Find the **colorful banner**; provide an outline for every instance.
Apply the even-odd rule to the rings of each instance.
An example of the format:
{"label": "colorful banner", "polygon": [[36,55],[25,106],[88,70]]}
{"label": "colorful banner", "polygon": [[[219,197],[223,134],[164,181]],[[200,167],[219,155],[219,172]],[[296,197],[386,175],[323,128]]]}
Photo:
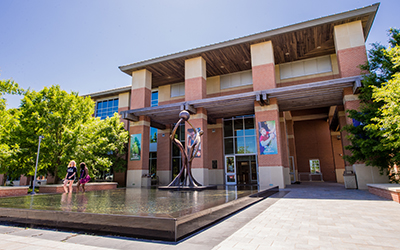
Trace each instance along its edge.
{"label": "colorful banner", "polygon": [[[187,145],[188,145],[187,149],[188,155],[190,151],[190,147],[193,145],[196,135],[196,134],[193,129],[189,128],[191,129],[187,129],[188,136],[187,137]],[[199,144],[198,150],[195,156],[195,158],[197,158],[201,157],[201,141]],[[200,128],[196,128],[196,129],[199,133],[201,129]]]}
{"label": "colorful banner", "polygon": [[131,161],[140,160],[141,154],[141,134],[133,134],[131,135],[130,148],[130,159]]}
{"label": "colorful banner", "polygon": [[276,128],[275,121],[265,121],[263,122],[259,122],[258,124],[259,136],[259,144],[260,154],[263,155],[267,155],[278,154],[277,142],[276,133]]}

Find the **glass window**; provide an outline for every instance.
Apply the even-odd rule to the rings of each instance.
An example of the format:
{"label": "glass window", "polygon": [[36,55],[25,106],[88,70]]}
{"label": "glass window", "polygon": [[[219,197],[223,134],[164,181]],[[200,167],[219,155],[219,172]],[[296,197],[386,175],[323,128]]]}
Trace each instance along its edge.
{"label": "glass window", "polygon": [[[172,144],[172,181],[178,174],[182,167],[181,157],[181,153],[179,149],[175,144],[176,143],[171,142]],[[185,125],[183,124],[181,124],[178,128],[175,134],[175,138],[179,140],[184,146],[185,144]],[[173,128],[175,125],[174,123],[174,125]]]}
{"label": "glass window", "polygon": [[[231,154],[257,154],[256,141],[256,135],[254,123],[254,115],[248,115],[246,116],[239,116],[228,120],[224,120],[224,151],[226,155]],[[235,131],[235,133],[231,132]]]}
{"label": "glass window", "polygon": [[96,117],[100,117],[100,119],[104,119],[106,118],[114,115],[114,113],[118,113],[118,98],[115,99],[105,100],[97,102],[95,114]]}
{"label": "glass window", "polygon": [[158,106],[158,91],[154,91],[153,93],[152,91],[151,100],[151,107]]}

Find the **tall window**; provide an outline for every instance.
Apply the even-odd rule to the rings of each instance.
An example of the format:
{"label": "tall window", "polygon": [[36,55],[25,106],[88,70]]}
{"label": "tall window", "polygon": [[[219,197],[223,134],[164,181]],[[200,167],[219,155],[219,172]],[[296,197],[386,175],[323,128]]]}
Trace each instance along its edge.
{"label": "tall window", "polygon": [[[156,179],[157,165],[157,137],[158,131],[156,128],[150,127],[150,137],[149,164],[149,172],[153,179]],[[159,106],[158,105],[158,91],[153,91],[151,95],[151,107]]]}
{"label": "tall window", "polygon": [[[174,179],[179,173],[182,167],[181,157],[181,153],[178,147],[173,143],[172,144],[172,179]],[[175,137],[177,139],[184,145],[185,145],[185,125],[181,123],[176,132]]]}
{"label": "tall window", "polygon": [[224,149],[226,155],[237,154],[257,154],[256,141],[256,133],[255,128],[254,115],[249,115],[247,116],[242,116],[236,117],[229,119],[224,119]]}
{"label": "tall window", "polygon": [[153,93],[152,91],[151,98],[151,107],[158,106],[158,91],[154,91]]}
{"label": "tall window", "polygon": [[100,117],[100,119],[104,119],[108,117],[110,117],[114,115],[114,113],[118,112],[118,98],[115,99],[105,100],[97,102],[96,107],[95,117]]}

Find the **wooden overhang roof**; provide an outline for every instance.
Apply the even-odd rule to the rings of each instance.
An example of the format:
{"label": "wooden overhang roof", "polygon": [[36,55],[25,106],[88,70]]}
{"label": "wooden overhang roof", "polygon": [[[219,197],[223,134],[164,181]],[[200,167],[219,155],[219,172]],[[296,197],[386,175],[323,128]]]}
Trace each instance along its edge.
{"label": "wooden overhang roof", "polygon": [[335,53],[334,39],[334,26],[354,21],[361,20],[365,39],[367,39],[368,35],[377,11],[379,7],[379,2],[369,6],[304,22],[255,34],[223,42],[164,56],[119,67],[121,71],[129,75],[134,71],[145,69],[149,70],[152,74],[152,87],[155,88],[160,86],[184,81],[184,71],[185,60],[200,56],[204,58],[207,64],[206,69],[207,78],[251,69],[251,60],[250,45],[266,41],[272,41],[274,53],[275,64],[290,62],[320,56],[327,55]]}
{"label": "wooden overhang roof", "polygon": [[233,117],[241,115],[254,114],[254,105],[255,101],[259,102],[262,106],[268,104],[269,98],[276,98],[278,101],[279,111],[287,111],[313,108],[328,107],[343,104],[343,88],[352,87],[355,94],[361,85],[362,76],[355,76],[311,83],[271,89],[262,91],[255,91],[238,94],[191,101],[181,102],[166,105],[130,110],[121,112],[122,118],[132,121],[138,121],[140,116],[149,116],[151,121],[151,126],[161,129],[165,129],[167,125],[172,124],[177,122],[180,110],[187,110],[192,113],[196,113],[196,109],[201,107],[207,109],[208,123],[215,123],[216,119]]}

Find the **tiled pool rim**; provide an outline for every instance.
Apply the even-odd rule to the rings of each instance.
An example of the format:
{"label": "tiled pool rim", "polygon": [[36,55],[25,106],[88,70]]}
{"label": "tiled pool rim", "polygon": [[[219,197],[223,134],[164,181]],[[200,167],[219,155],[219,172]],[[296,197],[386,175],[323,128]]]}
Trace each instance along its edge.
{"label": "tiled pool rim", "polygon": [[[30,225],[79,230],[97,233],[102,233],[159,240],[176,241],[233,213],[259,201],[279,191],[278,187],[269,187],[271,188],[257,192],[250,192],[244,196],[229,202],[209,207],[199,210],[193,209],[188,212],[175,212],[169,215],[163,214],[141,214],[137,215],[97,213],[70,211],[49,210],[4,207],[0,207],[0,221],[17,223],[25,225]],[[27,197],[33,199],[41,195],[33,197]],[[172,192],[170,191],[157,191],[160,192]],[[59,197],[62,195],[52,194]],[[43,195],[43,197],[52,195]]]}

